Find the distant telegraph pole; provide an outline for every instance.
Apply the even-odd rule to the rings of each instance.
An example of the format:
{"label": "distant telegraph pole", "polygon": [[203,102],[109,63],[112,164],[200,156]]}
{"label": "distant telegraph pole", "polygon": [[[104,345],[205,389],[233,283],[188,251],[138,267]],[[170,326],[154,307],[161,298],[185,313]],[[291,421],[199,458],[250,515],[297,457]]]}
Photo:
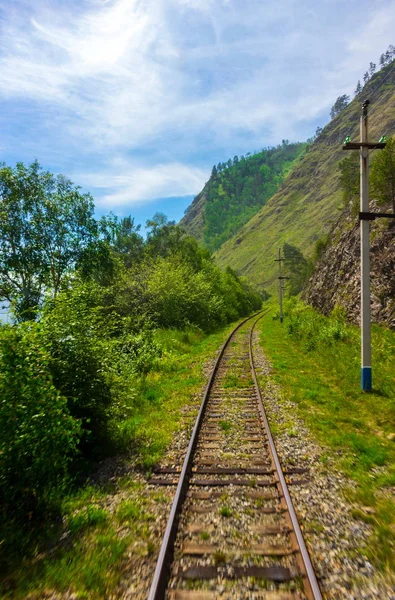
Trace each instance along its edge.
{"label": "distant telegraph pole", "polygon": [[279,283],[279,297],[280,317],[280,321],[282,324],[283,320],[283,290],[284,292],[283,285],[283,281],[289,277],[286,277],[282,276],[282,261],[285,259],[281,257],[281,248],[279,248],[278,251],[278,257],[279,258],[274,261],[279,263],[279,273],[278,277]]}
{"label": "distant telegraph pole", "polygon": [[368,108],[371,101],[367,100],[362,104],[362,112],[360,120],[360,128],[361,142],[351,142],[348,135],[343,146],[343,150],[360,150],[360,210],[359,217],[360,221],[361,291],[361,386],[363,391],[372,391],[371,336],[370,278],[370,260],[369,221],[379,217],[391,217],[395,216],[383,213],[369,213],[369,149],[382,149],[386,146],[385,142],[368,143]]}

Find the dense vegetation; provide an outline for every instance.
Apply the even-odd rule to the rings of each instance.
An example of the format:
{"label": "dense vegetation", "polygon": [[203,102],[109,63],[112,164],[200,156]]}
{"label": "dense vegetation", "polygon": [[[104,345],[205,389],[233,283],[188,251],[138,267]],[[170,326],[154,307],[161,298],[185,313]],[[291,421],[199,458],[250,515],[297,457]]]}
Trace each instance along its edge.
{"label": "dense vegetation", "polygon": [[157,332],[169,328],[210,332],[258,308],[262,301],[229,269],[222,273],[214,264],[209,253],[160,213],[148,222],[147,240],[141,237],[131,218],[118,219],[112,215],[96,222],[92,215],[93,201],[63,178],[55,180],[35,163],[28,168],[20,164],[13,170],[5,166],[0,171],[2,205],[0,225],[0,287],[2,297],[12,303],[16,323],[0,325],[0,458],[1,548],[4,560],[9,560],[14,545],[29,538],[20,534],[21,528],[30,529],[44,513],[57,508],[66,483],[79,472],[85,472],[91,462],[115,452],[126,451],[140,438],[134,423],[144,395],[144,382],[149,372],[163,357],[167,347]]}
{"label": "dense vegetation", "polygon": [[253,216],[277,190],[292,167],[307,145],[300,143],[291,144],[287,140],[283,140],[282,144],[273,148],[268,148],[254,154],[234,158],[213,167],[210,179],[205,188],[206,202],[204,210],[204,227],[203,238],[205,246],[212,251],[216,250]]}
{"label": "dense vegetation", "polygon": [[[385,149],[381,150],[374,155],[371,161],[369,185],[370,184],[369,196],[375,200],[378,206],[384,206],[395,212],[395,139],[392,137],[386,140],[386,145]],[[343,193],[343,199],[345,206],[351,205],[354,212],[358,212],[360,188],[360,179],[359,152],[351,152],[349,156],[342,160],[339,164],[340,180]]]}
{"label": "dense vegetation", "polygon": [[288,277],[287,286],[287,296],[295,296],[301,292],[311,273],[312,267],[312,261],[307,260],[303,255],[298,248],[287,243],[285,243],[283,247],[283,254],[284,274]]}

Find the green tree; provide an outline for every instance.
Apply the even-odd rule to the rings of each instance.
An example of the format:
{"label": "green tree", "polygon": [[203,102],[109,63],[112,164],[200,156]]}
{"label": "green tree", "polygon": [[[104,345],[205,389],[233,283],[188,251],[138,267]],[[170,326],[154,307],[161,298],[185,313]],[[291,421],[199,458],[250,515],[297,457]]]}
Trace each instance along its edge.
{"label": "green tree", "polygon": [[276,147],[268,148],[247,157],[234,157],[233,161],[227,161],[226,166],[217,176],[210,178],[204,189],[207,200],[204,209],[204,241],[207,248],[212,251],[216,250],[256,213],[275,192],[292,167],[293,163],[305,148],[306,144],[291,144],[284,139],[282,144]]}
{"label": "green tree", "polygon": [[182,228],[176,225],[174,221],[169,221],[165,214],[158,212],[154,214],[153,218],[146,221],[147,235],[147,241],[145,246],[146,252],[149,256],[164,257],[177,251],[180,246],[182,238],[185,234]]}
{"label": "green tree", "polygon": [[120,258],[127,268],[135,262],[141,259],[143,252],[143,239],[139,232],[141,227],[140,225],[134,225],[134,219],[130,216],[120,218],[110,213],[110,215],[102,217],[98,223],[100,234],[109,245],[113,252]]}
{"label": "green tree", "polygon": [[285,243],[283,248],[285,272],[289,279],[289,295],[293,296],[301,292],[311,272],[311,263],[307,260],[299,249],[291,244]]}
{"label": "green tree", "polygon": [[379,203],[383,205],[391,203],[394,213],[395,211],[395,142],[394,138],[389,138],[385,149],[379,152],[372,162],[370,177],[372,195],[376,196]]}
{"label": "green tree", "polygon": [[343,193],[343,200],[345,205],[347,205],[351,202],[355,203],[359,197],[360,183],[359,172],[360,174],[359,159],[359,152],[350,152],[350,154],[339,163],[340,177],[340,183]]}
{"label": "green tree", "polygon": [[66,275],[77,263],[96,236],[96,223],[93,217],[94,204],[90,194],[83,194],[71,181],[60,175],[56,177],[52,174],[43,170],[36,160],[29,167],[20,162],[13,168],[0,163],[0,298],[14,303],[17,316],[22,320],[33,318],[45,292],[56,296]]}
{"label": "green tree", "polygon": [[348,104],[350,100],[350,98],[348,95],[344,94],[344,95],[338,97],[331,109],[330,114],[331,119],[332,119],[343,110]]}

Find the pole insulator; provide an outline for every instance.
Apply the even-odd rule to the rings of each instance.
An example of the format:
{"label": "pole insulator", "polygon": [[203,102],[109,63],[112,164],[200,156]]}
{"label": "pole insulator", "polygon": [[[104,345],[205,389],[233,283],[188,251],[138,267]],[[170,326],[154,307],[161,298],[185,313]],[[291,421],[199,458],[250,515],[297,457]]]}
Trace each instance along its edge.
{"label": "pole insulator", "polygon": [[370,99],[369,101],[368,99],[364,101],[362,105],[362,113],[364,117],[366,117],[368,113],[368,108],[370,103]]}

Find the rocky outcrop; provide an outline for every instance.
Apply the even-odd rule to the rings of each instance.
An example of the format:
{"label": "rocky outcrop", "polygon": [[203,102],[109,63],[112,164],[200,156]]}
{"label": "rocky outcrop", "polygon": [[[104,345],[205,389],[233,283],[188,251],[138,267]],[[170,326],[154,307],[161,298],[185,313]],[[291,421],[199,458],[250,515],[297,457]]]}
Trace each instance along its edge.
{"label": "rocky outcrop", "polygon": [[187,209],[184,216],[178,224],[186,230],[188,234],[194,236],[199,242],[203,242],[204,222],[204,208],[207,200],[206,195],[206,185],[201,192],[195,197],[191,204]]}
{"label": "rocky outcrop", "polygon": [[[360,317],[360,238],[358,218],[347,209],[335,225],[329,237],[330,242],[318,263],[303,294],[304,299],[325,314],[329,314],[335,307],[342,307],[346,312],[350,321],[357,323]],[[372,320],[377,323],[383,323],[395,330],[395,219],[378,219],[371,223],[371,296]],[[370,210],[379,210],[374,207]]]}

